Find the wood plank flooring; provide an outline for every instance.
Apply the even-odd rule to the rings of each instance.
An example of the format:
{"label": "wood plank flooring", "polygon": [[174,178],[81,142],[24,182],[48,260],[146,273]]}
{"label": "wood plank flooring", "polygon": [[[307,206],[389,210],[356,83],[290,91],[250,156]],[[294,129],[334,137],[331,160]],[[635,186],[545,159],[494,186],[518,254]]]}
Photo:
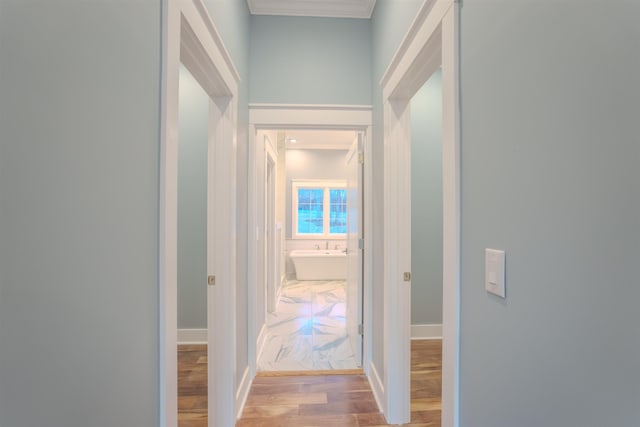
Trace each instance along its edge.
{"label": "wood plank flooring", "polygon": [[178,423],[179,427],[207,427],[207,345],[178,345]]}
{"label": "wood plank flooring", "polygon": [[[388,426],[378,409],[365,375],[317,375],[271,376],[257,376],[254,381],[241,418],[237,423],[237,427],[374,427]],[[419,427],[440,427],[441,355],[441,340],[423,341],[412,341],[411,402],[411,423],[404,426]],[[206,385],[206,346],[181,346],[178,354],[179,368],[179,427],[206,427],[207,416]]]}

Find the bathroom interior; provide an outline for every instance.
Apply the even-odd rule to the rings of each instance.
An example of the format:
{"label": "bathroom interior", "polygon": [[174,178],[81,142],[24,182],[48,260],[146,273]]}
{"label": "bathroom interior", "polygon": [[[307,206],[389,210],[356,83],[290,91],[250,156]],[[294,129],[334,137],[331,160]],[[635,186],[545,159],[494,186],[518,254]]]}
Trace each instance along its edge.
{"label": "bathroom interior", "polygon": [[270,260],[276,264],[277,278],[276,303],[268,308],[264,343],[258,357],[258,371],[294,371],[356,369],[360,364],[355,340],[350,340],[347,331],[347,201],[349,170],[349,153],[358,136],[355,131],[341,131],[283,130],[272,134],[276,141],[275,184],[275,205],[276,255]]}

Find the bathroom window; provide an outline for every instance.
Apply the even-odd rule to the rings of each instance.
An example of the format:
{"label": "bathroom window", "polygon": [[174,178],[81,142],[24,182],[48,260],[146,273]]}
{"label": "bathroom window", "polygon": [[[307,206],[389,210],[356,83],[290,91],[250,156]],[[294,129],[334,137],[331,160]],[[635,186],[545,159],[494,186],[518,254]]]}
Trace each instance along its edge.
{"label": "bathroom window", "polygon": [[292,181],[292,229],[294,238],[330,238],[335,237],[344,238],[347,230],[347,216],[346,183],[342,181]]}

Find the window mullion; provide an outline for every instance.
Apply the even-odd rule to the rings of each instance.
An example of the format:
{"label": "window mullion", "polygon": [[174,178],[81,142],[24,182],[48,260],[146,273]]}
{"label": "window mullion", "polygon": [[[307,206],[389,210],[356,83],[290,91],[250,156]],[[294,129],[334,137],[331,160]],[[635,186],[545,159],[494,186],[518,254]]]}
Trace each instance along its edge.
{"label": "window mullion", "polygon": [[328,237],[330,235],[329,231],[330,223],[330,192],[328,187],[324,187],[323,192],[324,190],[324,198],[323,221],[324,227],[323,231],[324,237]]}

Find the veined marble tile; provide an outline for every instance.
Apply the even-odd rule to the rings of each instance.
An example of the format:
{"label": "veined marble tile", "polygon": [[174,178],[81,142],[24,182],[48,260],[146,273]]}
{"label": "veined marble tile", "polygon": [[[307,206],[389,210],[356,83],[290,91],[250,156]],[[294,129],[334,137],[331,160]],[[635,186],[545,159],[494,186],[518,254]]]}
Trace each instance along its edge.
{"label": "veined marble tile", "polygon": [[311,370],[313,365],[312,344],[312,339],[311,335],[290,335],[288,336],[275,336],[267,337],[263,351],[258,364],[258,369],[262,371],[287,370]]}
{"label": "veined marble tile", "polygon": [[357,366],[353,351],[347,335],[339,336],[324,336],[314,337],[313,357],[315,366],[331,366],[324,369],[353,369]]}
{"label": "veined marble tile", "polygon": [[312,335],[312,320],[307,316],[292,316],[288,317],[284,317],[276,318],[270,318],[267,327],[269,336],[278,336],[301,335]]}
{"label": "veined marble tile", "polygon": [[312,307],[309,302],[299,302],[289,299],[285,299],[281,298],[277,305],[274,313],[269,313],[269,315],[274,314],[293,314],[299,316],[307,316],[311,315]]}
{"label": "veined marble tile", "polygon": [[334,291],[339,292],[344,292],[345,286],[345,281],[327,281],[325,282],[312,282],[311,290],[316,293],[325,293]]}
{"label": "veined marble tile", "polygon": [[263,371],[337,369],[355,369],[357,364],[346,333],[346,294],[344,281],[290,281],[283,286],[280,300],[274,313],[269,313],[267,317],[267,335],[264,348],[258,363],[258,369]]}

